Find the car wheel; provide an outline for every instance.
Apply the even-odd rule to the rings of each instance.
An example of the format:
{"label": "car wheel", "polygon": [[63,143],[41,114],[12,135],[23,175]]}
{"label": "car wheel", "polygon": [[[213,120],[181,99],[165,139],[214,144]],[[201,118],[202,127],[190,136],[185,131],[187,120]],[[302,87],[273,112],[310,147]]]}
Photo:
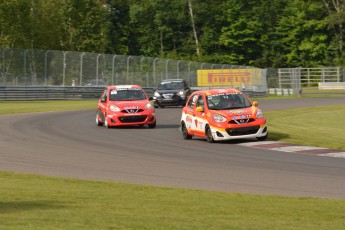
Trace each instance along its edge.
{"label": "car wheel", "polygon": [[181,126],[182,134],[183,138],[187,140],[188,139],[192,139],[192,135],[188,134],[188,131],[184,123],[183,122]]}
{"label": "car wheel", "polygon": [[96,125],[99,126],[103,126],[103,122],[100,117],[99,115],[99,111],[97,111],[96,114]]}
{"label": "car wheel", "polygon": [[211,128],[208,126],[207,125],[206,132],[206,136],[207,142],[212,143],[214,143],[215,142],[213,137],[212,134]]}
{"label": "car wheel", "polygon": [[259,141],[263,141],[267,139],[268,135],[268,133],[264,136],[255,138]]}
{"label": "car wheel", "polygon": [[108,119],[105,115],[104,124],[104,125],[106,128],[110,128]]}
{"label": "car wheel", "polygon": [[152,124],[148,124],[148,127],[151,128],[155,128],[156,126],[156,121]]}

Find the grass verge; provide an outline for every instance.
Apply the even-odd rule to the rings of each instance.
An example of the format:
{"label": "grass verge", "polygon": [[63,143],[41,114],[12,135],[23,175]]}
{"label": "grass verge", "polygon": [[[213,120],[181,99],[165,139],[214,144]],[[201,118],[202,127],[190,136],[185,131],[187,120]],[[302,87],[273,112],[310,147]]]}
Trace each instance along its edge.
{"label": "grass verge", "polygon": [[40,112],[55,111],[70,110],[93,109],[97,108],[97,100],[76,100],[78,101],[72,100],[47,100],[43,101],[0,101],[0,114],[10,114],[19,113]]}
{"label": "grass verge", "polygon": [[345,229],[345,201],[316,198],[306,198],[254,195],[249,195],[233,193],[211,192],[199,190],[189,190],[159,187],[132,185],[127,184],[69,179],[0,172],[0,181],[1,185],[0,196],[0,229],[139,229],[266,229],[304,229]]}
{"label": "grass verge", "polygon": [[305,108],[291,109],[287,110],[266,112],[265,115],[267,119],[269,127],[269,139],[298,144],[307,145],[337,149],[345,149],[345,144],[344,140],[345,134],[345,119],[343,119],[345,112],[345,105],[335,105],[333,106],[322,106]]}

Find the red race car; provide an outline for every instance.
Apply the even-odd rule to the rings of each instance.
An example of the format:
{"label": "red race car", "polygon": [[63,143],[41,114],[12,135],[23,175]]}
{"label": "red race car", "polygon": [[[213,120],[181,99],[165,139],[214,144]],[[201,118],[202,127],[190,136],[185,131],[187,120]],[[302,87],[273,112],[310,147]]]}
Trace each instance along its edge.
{"label": "red race car", "polygon": [[184,139],[190,139],[195,136],[206,138],[209,143],[217,141],[236,139],[251,138],[255,138],[258,140],[263,140],[267,138],[268,134],[268,129],[265,118],[261,110],[257,107],[259,103],[255,102],[251,102],[245,94],[238,90],[229,88],[230,89],[214,89],[197,91],[192,94],[191,95],[182,111],[181,122],[181,130]]}
{"label": "red race car", "polygon": [[105,88],[99,99],[98,104],[98,108],[96,114],[96,124],[99,126],[111,127],[114,126],[127,126],[140,125],[138,126],[148,125],[149,128],[156,128],[156,121],[155,110],[147,95],[141,87],[137,85],[117,85],[115,86],[109,86]]}

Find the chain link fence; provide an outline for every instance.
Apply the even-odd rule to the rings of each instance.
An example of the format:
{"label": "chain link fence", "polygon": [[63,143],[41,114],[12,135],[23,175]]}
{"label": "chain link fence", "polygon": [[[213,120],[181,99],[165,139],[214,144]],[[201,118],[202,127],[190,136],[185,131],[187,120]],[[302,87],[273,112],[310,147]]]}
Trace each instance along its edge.
{"label": "chain link fence", "polygon": [[0,85],[6,86],[88,86],[102,82],[108,85],[129,84],[137,84],[143,87],[155,87],[164,79],[183,79],[187,81],[190,87],[198,87],[197,76],[197,70],[217,69],[221,71],[239,69],[254,69],[251,84],[245,87],[251,89],[259,89],[262,91],[267,91],[266,82],[266,74],[265,70],[252,67],[233,65],[205,63],[198,62],[138,56],[131,56],[69,51],[40,50],[26,49],[9,49],[3,48],[1,51],[0,66],[1,70]]}

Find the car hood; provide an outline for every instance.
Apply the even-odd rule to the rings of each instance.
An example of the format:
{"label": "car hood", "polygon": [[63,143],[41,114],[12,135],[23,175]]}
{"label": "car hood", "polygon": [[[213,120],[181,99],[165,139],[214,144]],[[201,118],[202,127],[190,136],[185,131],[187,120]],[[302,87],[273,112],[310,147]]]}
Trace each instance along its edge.
{"label": "car hood", "polygon": [[250,106],[252,107],[240,108],[224,110],[219,110],[216,112],[220,113],[225,116],[231,119],[232,118],[237,118],[235,119],[244,118],[248,118],[254,116],[255,116],[256,112],[257,112],[258,108],[254,106]]}
{"label": "car hood", "polygon": [[150,102],[147,100],[138,100],[134,101],[114,101],[110,102],[111,104],[116,105],[119,109],[123,110],[124,109],[130,109],[139,108],[144,109],[144,107]]}
{"label": "car hood", "polygon": [[176,89],[178,90],[174,89],[176,90],[157,90],[155,91],[161,94],[170,93],[176,93],[182,90],[183,89]]}

